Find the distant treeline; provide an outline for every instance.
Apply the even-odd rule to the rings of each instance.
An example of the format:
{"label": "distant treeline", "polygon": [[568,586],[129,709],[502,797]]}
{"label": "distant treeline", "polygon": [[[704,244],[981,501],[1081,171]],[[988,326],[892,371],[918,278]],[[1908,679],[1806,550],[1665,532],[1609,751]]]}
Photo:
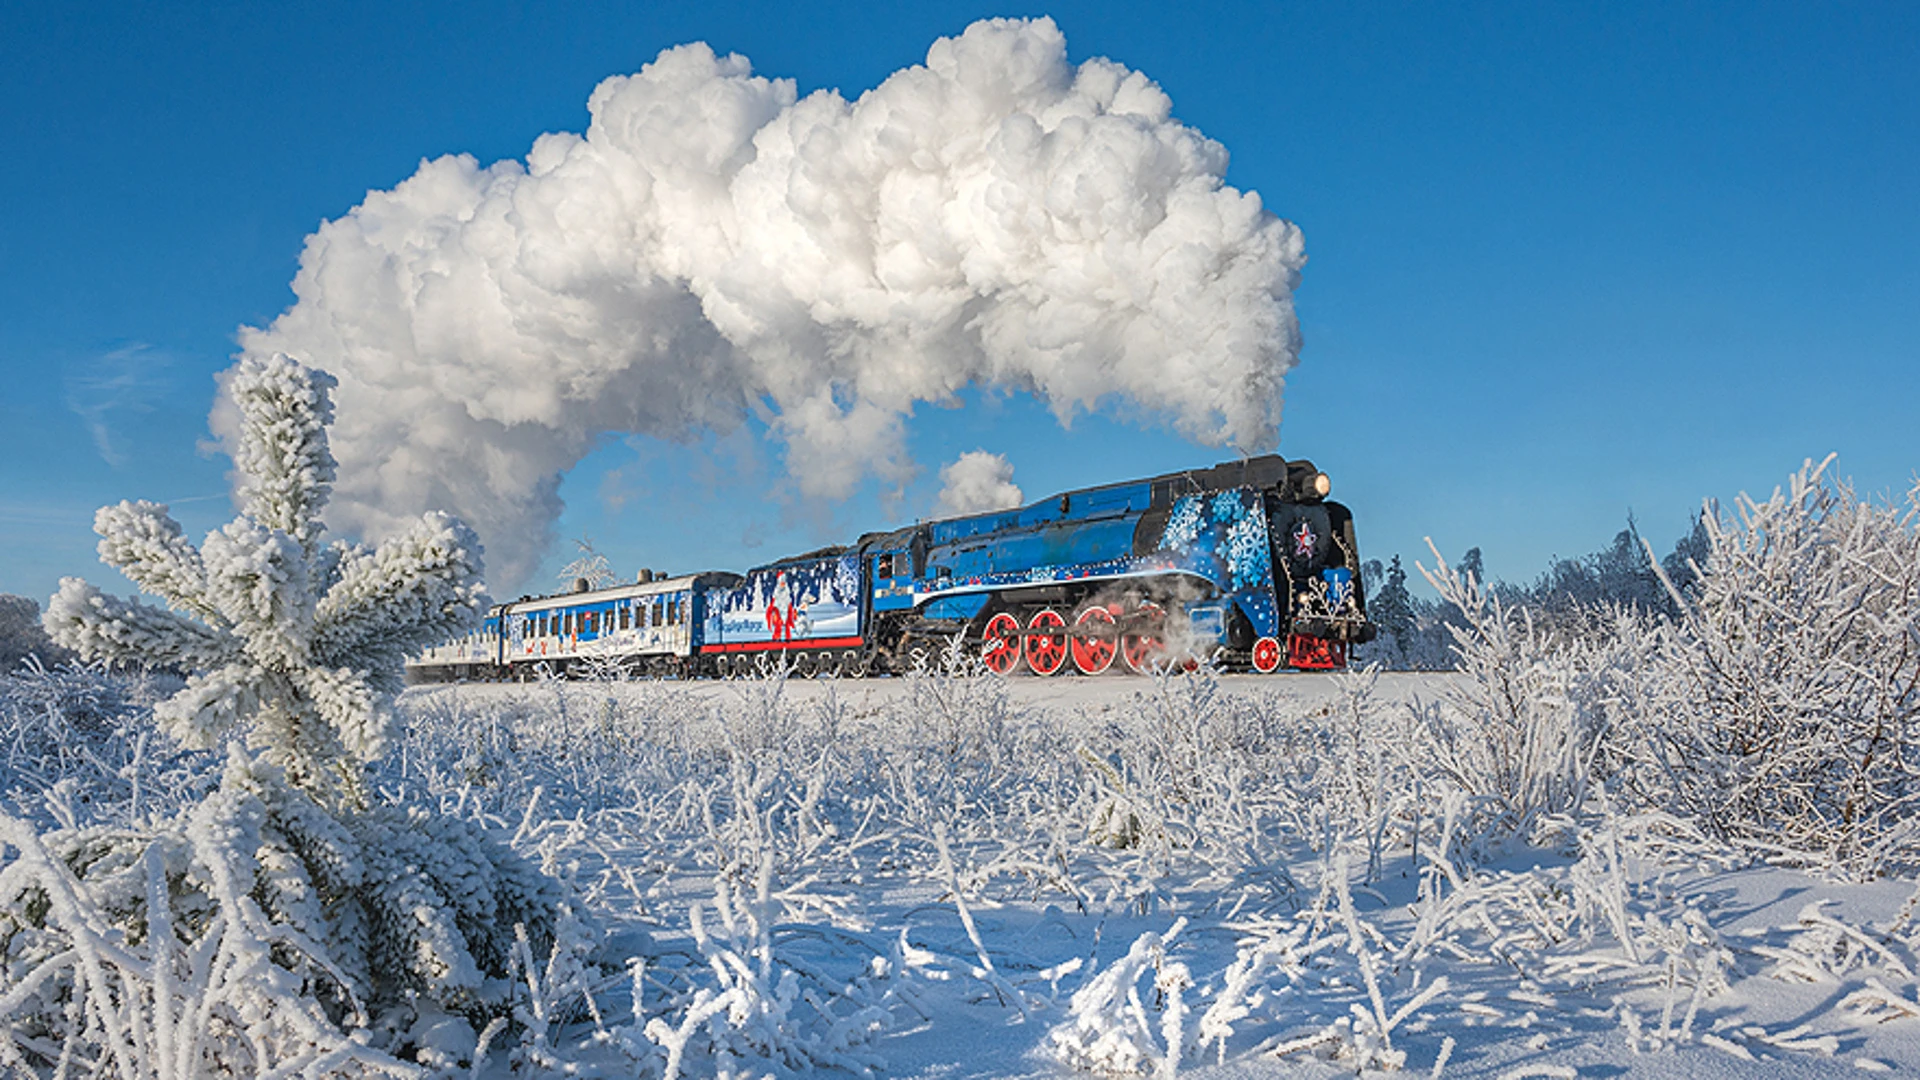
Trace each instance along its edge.
{"label": "distant treeline", "polygon": [[31,658],[49,669],[72,660],[73,654],[51,642],[41,624],[41,606],[28,597],[0,593],[0,675],[12,674]]}
{"label": "distant treeline", "polygon": [[[1470,575],[1487,594],[1508,608],[1525,608],[1538,626],[1579,634],[1591,628],[1588,624],[1608,610],[1622,607],[1669,617],[1679,614],[1671,594],[1663,583],[1632,516],[1607,547],[1584,556],[1558,559],[1530,584],[1488,580],[1480,547],[1470,548],[1452,567],[1464,576]],[[1441,600],[1416,597],[1407,589],[1407,573],[1397,553],[1387,563],[1370,559],[1361,566],[1369,618],[1382,628],[1379,638],[1355,651],[1356,663],[1377,663],[1388,670],[1441,670],[1456,666],[1452,627],[1465,625],[1459,609]],[[1704,518],[1696,518],[1693,527],[1660,562],[1659,569],[1685,596],[1697,583],[1696,568],[1707,558],[1708,538]]]}

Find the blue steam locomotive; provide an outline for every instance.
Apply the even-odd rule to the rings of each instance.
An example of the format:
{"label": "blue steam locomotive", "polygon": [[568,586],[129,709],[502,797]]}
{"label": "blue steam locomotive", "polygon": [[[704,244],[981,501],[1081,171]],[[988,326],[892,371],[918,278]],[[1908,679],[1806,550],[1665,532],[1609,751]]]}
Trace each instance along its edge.
{"label": "blue steam locomotive", "polygon": [[658,677],[743,674],[778,661],[802,675],[911,670],[959,639],[996,672],[1099,674],[1117,666],[1137,672],[1206,661],[1260,672],[1341,667],[1351,645],[1370,640],[1352,516],[1345,506],[1328,499],[1330,480],[1310,463],[1270,455],[1142,480],[1066,492],[1020,508],[926,522],[781,560],[740,574],[718,571],[671,577],[643,570],[632,585],[521,600],[492,608],[480,630],[409,661],[413,680],[518,677],[606,664]]}

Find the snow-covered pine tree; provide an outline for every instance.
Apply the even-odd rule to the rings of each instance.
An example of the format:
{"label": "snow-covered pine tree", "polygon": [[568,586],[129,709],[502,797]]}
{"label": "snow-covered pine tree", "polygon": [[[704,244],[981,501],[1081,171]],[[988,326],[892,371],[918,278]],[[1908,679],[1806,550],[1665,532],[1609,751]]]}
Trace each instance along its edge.
{"label": "snow-covered pine tree", "polygon": [[53,640],[91,660],[172,667],[190,673],[186,687],[154,710],[160,726],[189,746],[210,746],[226,731],[248,720],[248,741],[300,787],[331,804],[364,804],[364,765],[382,755],[396,736],[389,699],[399,688],[405,654],[472,628],[485,610],[479,543],[464,523],[432,512],[374,549],[338,541],[323,545],[321,517],[336,469],[325,434],[332,419],[332,377],[278,355],[245,358],[227,379],[226,394],[240,416],[235,461],[240,477],[241,515],[194,548],[163,505],[142,501],[101,508],[95,521],[100,558],[167,605],[166,609],[109,596],[79,578],[64,579],[43,620]]}
{"label": "snow-covered pine tree", "polygon": [[238,730],[254,753],[230,739],[223,781],[186,813],[129,827],[65,827],[40,836],[26,823],[0,813],[0,986],[31,988],[0,997],[0,1071],[68,1074],[75,1059],[93,1076],[320,1075],[409,1071],[412,1019],[456,1013],[476,1021],[508,1013],[518,927],[537,954],[550,947],[563,898],[560,887],[477,821],[387,802],[369,791],[365,770],[399,735],[390,704],[408,651],[471,628],[484,608],[479,544],[462,523],[437,513],[375,548],[325,541],[321,516],[335,471],[327,440],[333,378],[283,356],[243,359],[224,386],[240,422],[234,451],[243,513],[195,550],[162,505],[133,501],[99,511],[100,556],[168,606],[111,598],[80,579],[65,579],[44,619],[52,638],[88,658],[189,672],[188,685],[153,710],[163,729],[191,745],[209,746]]}

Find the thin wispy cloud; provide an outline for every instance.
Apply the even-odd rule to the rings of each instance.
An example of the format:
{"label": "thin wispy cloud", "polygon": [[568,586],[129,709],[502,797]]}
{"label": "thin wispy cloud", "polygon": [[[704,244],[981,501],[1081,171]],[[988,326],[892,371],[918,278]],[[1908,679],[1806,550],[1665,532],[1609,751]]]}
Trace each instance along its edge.
{"label": "thin wispy cloud", "polygon": [[0,501],[0,525],[15,526],[66,526],[76,521],[91,522],[94,508],[75,505],[60,505],[34,502]]}
{"label": "thin wispy cloud", "polygon": [[151,412],[153,399],[163,391],[166,381],[162,374],[172,363],[170,355],[145,343],[133,343],[78,363],[69,372],[65,381],[67,407],[83,421],[101,458],[116,469],[127,462],[127,449],[116,431],[116,426],[127,414]]}

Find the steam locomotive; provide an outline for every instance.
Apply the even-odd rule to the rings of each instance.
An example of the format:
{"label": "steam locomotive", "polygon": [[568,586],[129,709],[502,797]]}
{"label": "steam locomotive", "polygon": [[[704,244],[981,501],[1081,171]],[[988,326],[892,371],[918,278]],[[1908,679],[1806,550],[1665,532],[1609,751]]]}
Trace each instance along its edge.
{"label": "steam locomotive", "polygon": [[1346,507],[1329,499],[1331,480],[1308,462],[1270,455],[1141,480],[1070,491],[1014,509],[925,522],[780,560],[739,574],[719,570],[674,577],[643,571],[633,584],[516,601],[492,608],[479,630],[408,661],[409,679],[510,678],[612,665],[646,676],[744,675],[768,663],[789,664],[798,675],[901,672],[932,660],[956,638],[995,672],[1100,674],[1118,666],[1136,672],[1206,661],[1257,672],[1344,667],[1349,646],[1370,640],[1352,516]]}

